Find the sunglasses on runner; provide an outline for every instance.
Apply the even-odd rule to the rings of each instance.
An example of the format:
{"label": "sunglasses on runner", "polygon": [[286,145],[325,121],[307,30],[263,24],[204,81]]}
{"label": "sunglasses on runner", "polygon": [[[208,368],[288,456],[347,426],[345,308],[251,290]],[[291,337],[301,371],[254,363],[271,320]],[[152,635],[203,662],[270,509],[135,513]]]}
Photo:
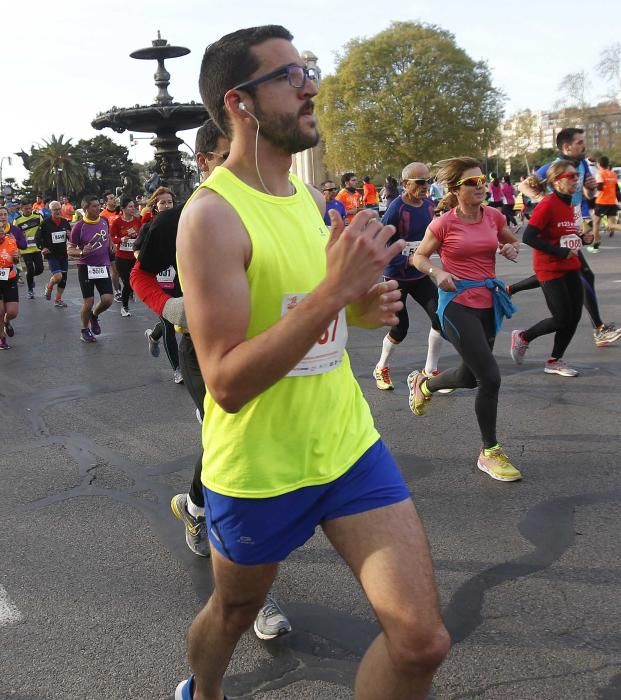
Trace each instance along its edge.
{"label": "sunglasses on runner", "polygon": [[470,187],[475,187],[482,186],[486,181],[486,175],[480,175],[478,176],[472,176],[465,178],[460,179],[455,183],[457,187],[464,185]]}
{"label": "sunglasses on runner", "polygon": [[321,191],[327,192],[325,191],[330,191],[330,192],[334,191],[338,191],[338,188],[336,187],[332,187],[334,188],[325,188]]}
{"label": "sunglasses on runner", "polygon": [[417,186],[429,185],[433,184],[433,178],[424,179],[422,178],[409,178],[405,181],[409,183],[414,182]]}
{"label": "sunglasses on runner", "polygon": [[206,156],[207,155],[215,156],[219,158],[223,161],[227,159],[229,156],[229,152],[222,153],[216,152],[207,152]]}
{"label": "sunglasses on runner", "polygon": [[246,90],[251,87],[255,87],[260,84],[282,76],[286,76],[290,86],[297,89],[304,87],[307,79],[317,81],[317,73],[315,69],[295,64],[288,64],[257,78],[246,81],[235,86],[232,90]]}
{"label": "sunglasses on runner", "polygon": [[568,179],[576,181],[579,179],[579,174],[576,172],[565,172],[555,178],[555,181],[566,179]]}

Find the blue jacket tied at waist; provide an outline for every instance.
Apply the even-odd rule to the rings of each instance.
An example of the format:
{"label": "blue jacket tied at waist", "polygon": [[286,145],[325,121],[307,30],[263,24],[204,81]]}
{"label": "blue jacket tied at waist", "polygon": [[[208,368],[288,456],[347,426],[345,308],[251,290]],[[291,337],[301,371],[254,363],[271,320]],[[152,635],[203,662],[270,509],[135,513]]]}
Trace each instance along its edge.
{"label": "blue jacket tied at waist", "polygon": [[438,307],[436,312],[443,334],[445,334],[444,321],[444,317],[446,308],[451,301],[465,290],[480,287],[486,287],[492,291],[493,304],[495,320],[495,334],[497,335],[501,328],[504,318],[510,318],[518,309],[512,302],[510,297],[506,290],[504,282],[497,278],[489,278],[482,280],[453,280],[457,291],[447,291],[439,289]]}

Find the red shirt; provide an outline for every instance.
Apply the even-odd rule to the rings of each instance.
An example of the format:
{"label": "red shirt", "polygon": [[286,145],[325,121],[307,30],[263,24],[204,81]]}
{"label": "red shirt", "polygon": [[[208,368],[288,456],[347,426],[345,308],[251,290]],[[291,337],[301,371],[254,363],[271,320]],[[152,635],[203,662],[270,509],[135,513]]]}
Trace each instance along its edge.
{"label": "red shirt", "polygon": [[112,220],[110,227],[110,234],[112,242],[117,246],[116,257],[120,259],[134,259],[134,255],[133,250],[123,250],[121,246],[123,246],[122,239],[126,237],[135,239],[137,236],[141,227],[141,222],[140,217],[136,216],[130,222],[126,221],[120,216]]}
{"label": "red shirt", "polygon": [[[438,251],[445,271],[460,279],[477,281],[496,277],[495,265],[499,243],[498,236],[506,224],[505,216],[496,208],[489,206],[482,206],[482,219],[476,223],[469,223],[458,218],[455,208],[429,223],[429,229],[441,243]],[[491,308],[493,304],[492,291],[483,287],[463,291],[453,300],[462,305],[475,308]]]}
{"label": "red shirt", "polygon": [[377,190],[374,184],[365,182],[363,185],[363,204],[366,206],[372,206],[378,204]]}
{"label": "red shirt", "polygon": [[[350,192],[344,188],[339,191],[336,197],[345,207],[347,211],[361,208],[361,195],[358,191]],[[347,218],[350,223],[355,215],[356,214],[348,214]]]}
{"label": "red shirt", "polygon": [[[528,224],[541,232],[539,237],[553,245],[564,247],[581,247],[582,243],[578,236],[578,228],[576,224],[573,206],[569,203],[565,202],[554,192],[546,196],[534,209]],[[533,248],[533,266],[537,279],[542,282],[553,280],[563,276],[568,272],[582,269],[579,257],[561,258]]]}

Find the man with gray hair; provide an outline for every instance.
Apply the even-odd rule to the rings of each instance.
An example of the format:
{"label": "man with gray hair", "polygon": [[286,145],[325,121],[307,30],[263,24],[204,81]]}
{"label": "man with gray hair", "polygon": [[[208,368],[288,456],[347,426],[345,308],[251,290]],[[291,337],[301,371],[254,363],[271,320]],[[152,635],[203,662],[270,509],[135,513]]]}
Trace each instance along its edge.
{"label": "man with gray hair", "polygon": [[393,240],[404,239],[408,243],[401,253],[393,258],[384,270],[384,280],[397,280],[401,293],[402,309],[397,314],[399,321],[398,325],[392,327],[384,339],[380,358],[373,372],[377,388],[383,390],[394,389],[390,373],[390,359],[397,345],[405,339],[409,328],[409,318],[406,303],[409,294],[427,313],[432,326],[429,332],[427,360],[423,371],[428,377],[438,373],[437,365],[443,341],[436,313],[438,298],[437,288],[428,276],[422,274],[409,264],[409,258],[419,245],[429,224],[434,218],[435,205],[429,197],[428,189],[433,181],[428,168],[424,163],[414,162],[406,166],[402,172],[403,193],[391,202],[383,218],[383,224],[395,226],[396,232]]}
{"label": "man with gray hair", "polygon": [[71,229],[70,223],[61,215],[61,204],[57,201],[51,201],[49,205],[52,216],[45,218],[37,235],[37,245],[47,260],[51,277],[46,287],[45,298],[50,301],[53,289],[56,284],[57,289],[54,306],[58,308],[66,308],[67,304],[61,299],[66,285],[68,269],[67,238]]}

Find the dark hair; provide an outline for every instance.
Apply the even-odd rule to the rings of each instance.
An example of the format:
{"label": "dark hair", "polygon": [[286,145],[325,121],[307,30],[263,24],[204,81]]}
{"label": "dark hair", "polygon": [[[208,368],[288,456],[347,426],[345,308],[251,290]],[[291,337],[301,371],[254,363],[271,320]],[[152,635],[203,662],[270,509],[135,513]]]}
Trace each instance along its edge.
{"label": "dark hair", "polygon": [[19,205],[22,206],[34,204],[32,198],[26,196],[21,198]]}
{"label": "dark hair", "polygon": [[195,152],[205,154],[209,152],[213,152],[217,146],[217,142],[220,137],[224,136],[221,131],[212,119],[208,119],[197,131],[195,145]]}
{"label": "dark hair", "polygon": [[[266,25],[238,30],[224,36],[214,43],[207,46],[202,60],[199,79],[199,90],[204,104],[211,118],[225,135],[231,138],[231,131],[224,104],[224,97],[227,91],[249,79],[259,66],[259,62],[251,49],[256,46],[270,39],[283,39],[290,41],[294,38],[289,31],[280,25]],[[253,90],[249,88],[247,92],[253,96]]]}
{"label": "dark hair", "polygon": [[123,195],[120,201],[120,205],[121,209],[125,209],[131,202],[135,202],[135,199],[129,195]]}
{"label": "dark hair", "polygon": [[332,183],[335,181],[333,180],[330,179],[323,181],[320,185],[320,186],[323,190],[328,183]]}
{"label": "dark hair", "polygon": [[99,198],[97,195],[93,194],[87,194],[89,195],[84,195],[81,202],[81,208],[85,210],[92,201],[97,201],[99,204]]}
{"label": "dark hair", "polygon": [[369,176],[365,176],[363,179],[363,180],[365,183],[369,183],[370,182],[370,178]]}
{"label": "dark hair", "polygon": [[355,173],[353,172],[345,172],[341,177],[341,187],[345,187],[347,182],[353,177],[355,177]]}
{"label": "dark hair", "polygon": [[565,128],[558,132],[556,139],[556,144],[558,149],[561,150],[563,146],[572,143],[576,134],[583,134],[585,129],[577,128]]}
{"label": "dark hair", "polygon": [[610,160],[607,156],[603,155],[598,159],[598,163],[601,168],[602,166],[605,170],[606,169],[608,168],[610,164]]}
{"label": "dark hair", "polygon": [[509,174],[505,174],[503,178],[504,182],[511,184],[511,179]]}

